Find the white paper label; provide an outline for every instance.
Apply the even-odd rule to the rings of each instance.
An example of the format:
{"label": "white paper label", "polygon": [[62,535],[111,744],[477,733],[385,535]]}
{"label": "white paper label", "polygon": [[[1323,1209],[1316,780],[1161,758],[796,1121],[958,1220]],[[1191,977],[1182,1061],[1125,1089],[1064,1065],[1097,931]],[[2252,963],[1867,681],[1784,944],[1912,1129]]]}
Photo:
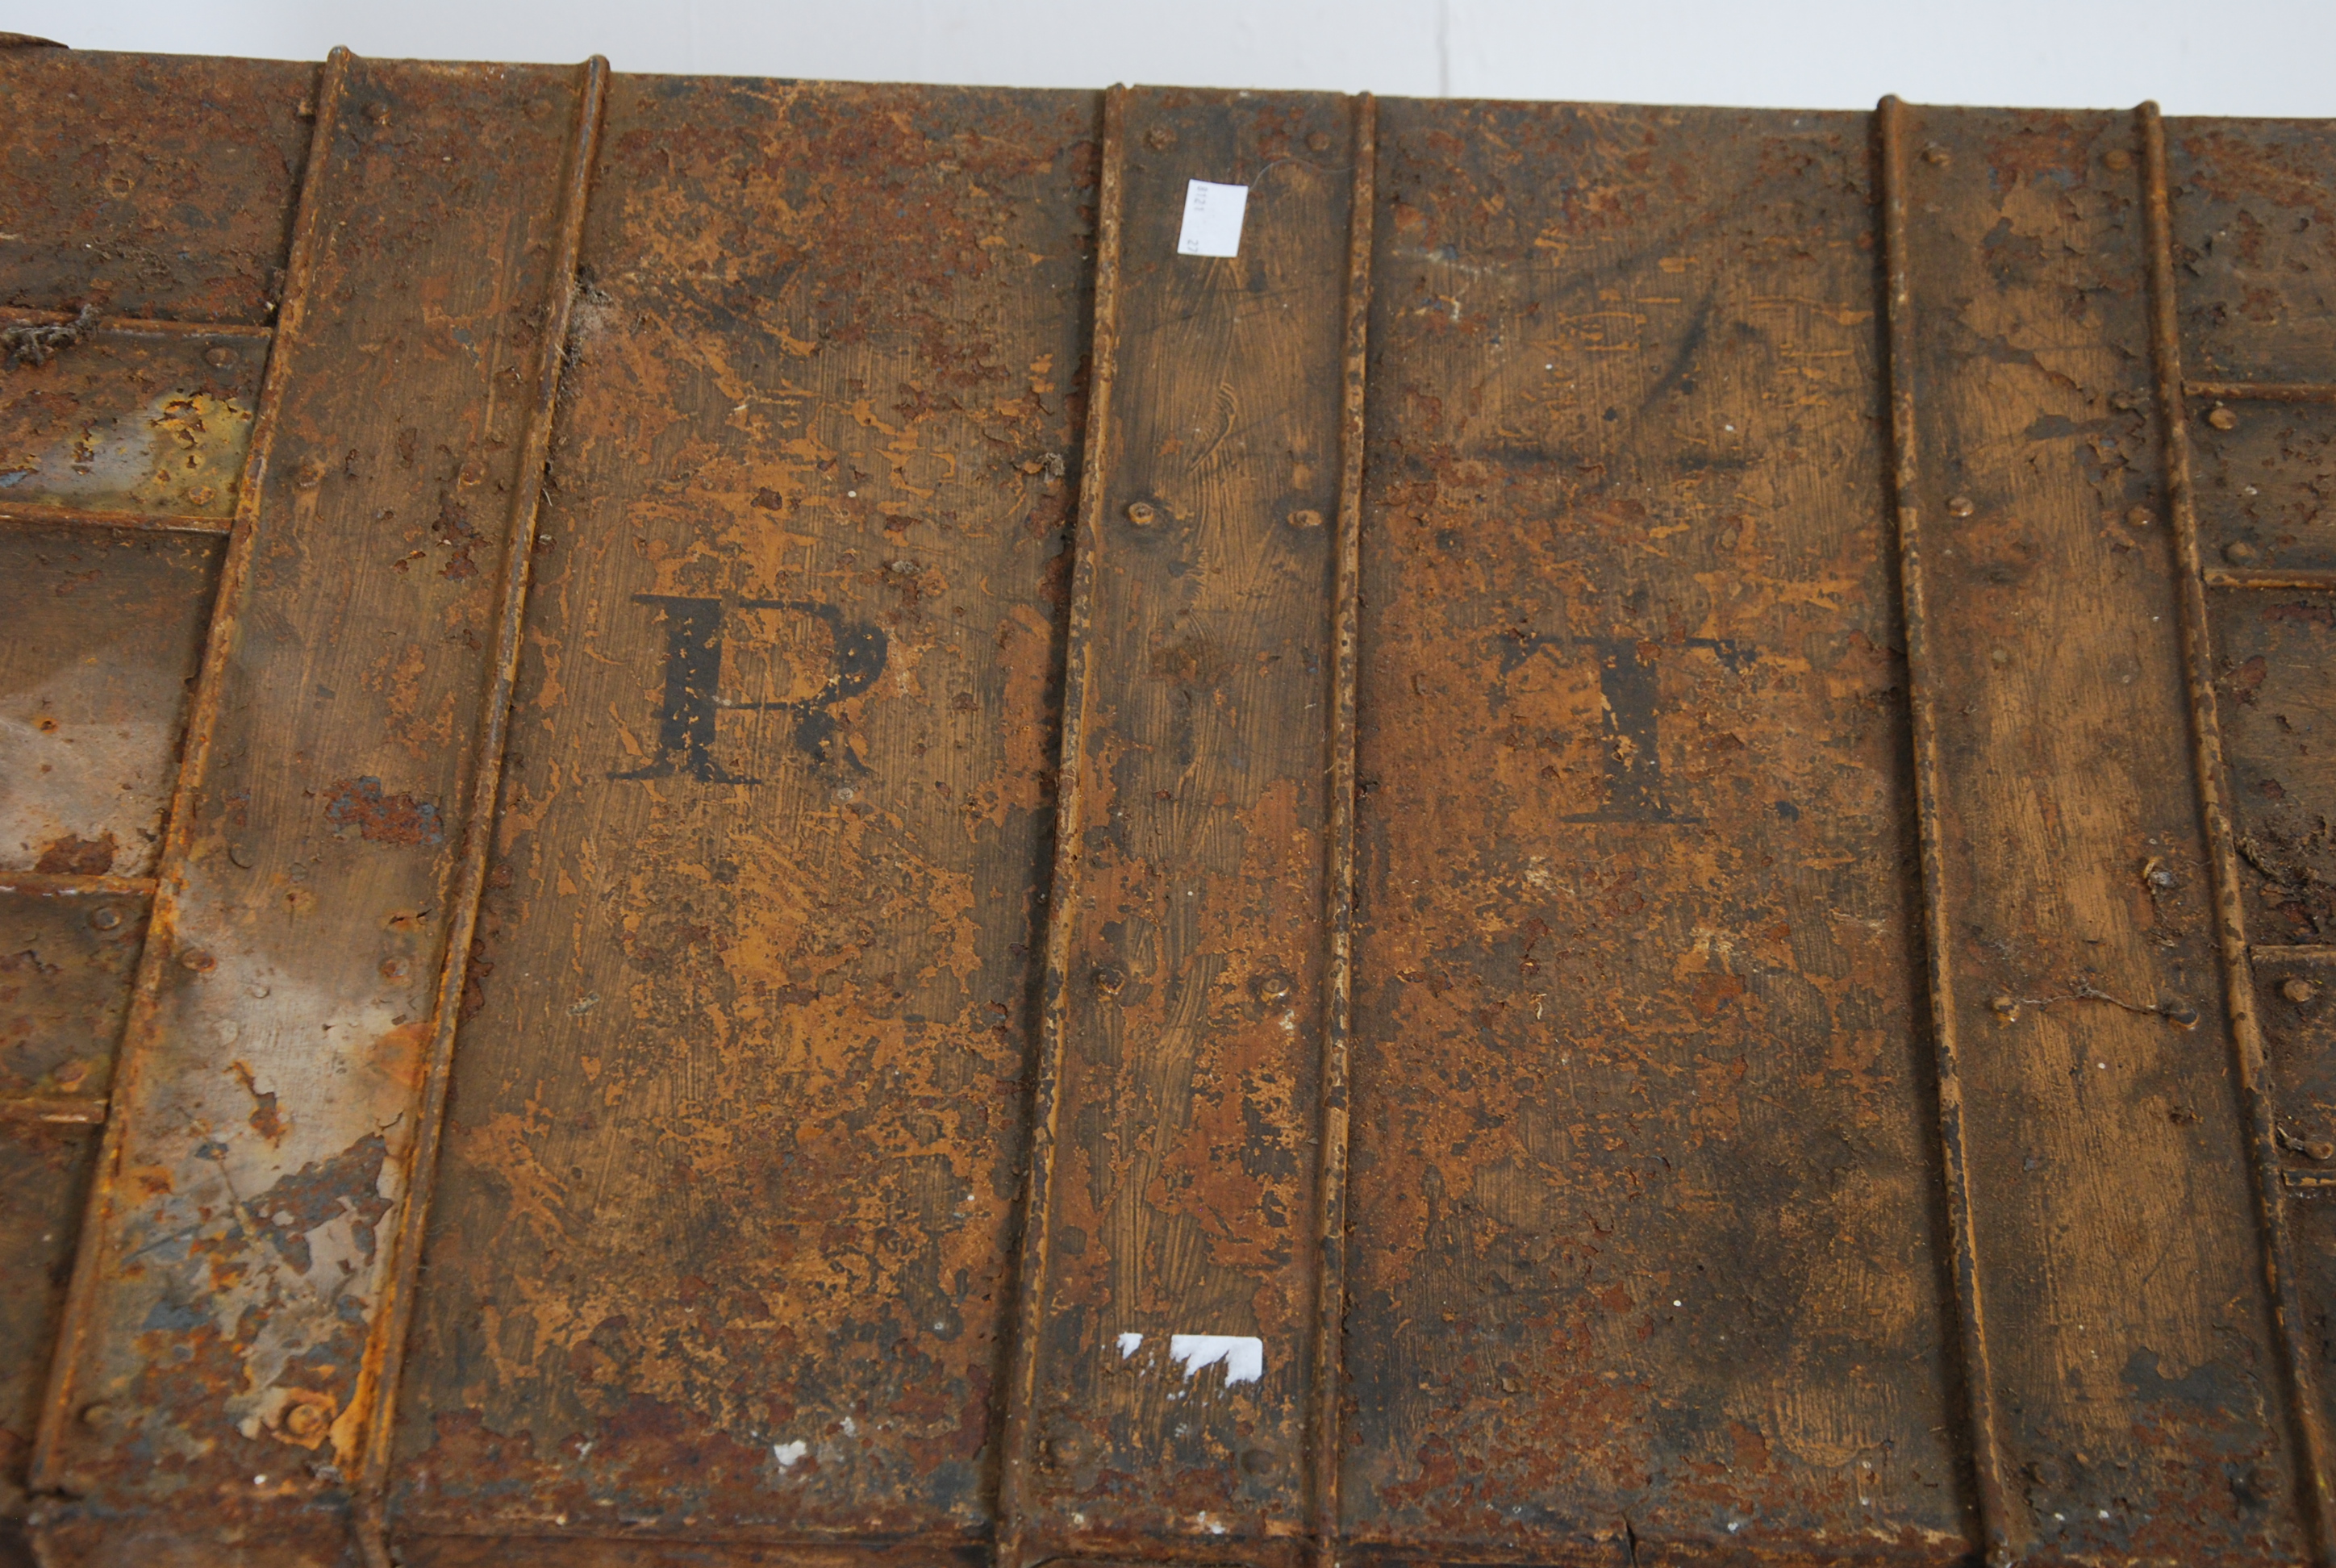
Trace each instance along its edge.
{"label": "white paper label", "polygon": [[1189,181],[1178,249],[1180,255],[1231,258],[1238,255],[1249,188],[1245,186],[1219,184],[1195,180]]}

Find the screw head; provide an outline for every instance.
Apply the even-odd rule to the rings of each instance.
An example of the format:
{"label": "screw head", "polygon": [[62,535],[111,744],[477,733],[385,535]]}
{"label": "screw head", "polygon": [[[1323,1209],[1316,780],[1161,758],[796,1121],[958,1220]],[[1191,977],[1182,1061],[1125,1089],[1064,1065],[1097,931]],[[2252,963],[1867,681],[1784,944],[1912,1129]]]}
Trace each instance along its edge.
{"label": "screw head", "polygon": [[88,918],[90,925],[98,930],[112,930],[122,924],[122,916],[118,909],[109,906],[101,906],[91,912]]}
{"label": "screw head", "polygon": [[2258,559],[2259,552],[2254,544],[2245,540],[2234,540],[2225,545],[2223,552],[2226,560],[2234,563],[2242,564],[2252,562]]}
{"label": "screw head", "polygon": [[1958,494],[1950,498],[1947,503],[1947,510],[1950,515],[1959,518],[1970,517],[1976,509],[1972,499],[1967,495]]}
{"label": "screw head", "polygon": [[1290,526],[1302,530],[1317,529],[1322,526],[1323,519],[1320,511],[1310,509],[1300,509],[1290,512],[1287,521]]}
{"label": "screw head", "polygon": [[1156,508],[1149,502],[1138,501],[1130,503],[1125,510],[1125,515],[1130,522],[1139,526],[1147,526],[1156,521],[1158,514]]}
{"label": "screw head", "polygon": [[2311,1002],[2317,994],[2315,987],[2309,981],[2299,977],[2291,978],[2284,981],[2281,988],[2282,996],[2292,1003],[2300,1005]]}
{"label": "screw head", "polygon": [[2205,414],[2205,423],[2215,430],[2226,432],[2234,429],[2239,421],[2235,413],[2227,407],[2218,405]]}

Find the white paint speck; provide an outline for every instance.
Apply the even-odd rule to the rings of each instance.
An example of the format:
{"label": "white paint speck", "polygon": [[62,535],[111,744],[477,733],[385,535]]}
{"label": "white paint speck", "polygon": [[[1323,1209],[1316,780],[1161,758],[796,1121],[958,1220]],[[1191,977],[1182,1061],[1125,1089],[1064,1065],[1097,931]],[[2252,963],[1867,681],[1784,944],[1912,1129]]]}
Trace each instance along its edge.
{"label": "white paint speck", "polygon": [[1144,1339],[1143,1333],[1121,1333],[1117,1338],[1117,1346],[1123,1359],[1129,1358],[1140,1349]]}
{"label": "white paint speck", "polygon": [[1170,1347],[1170,1358],[1183,1364],[1187,1381],[1206,1367],[1221,1364],[1224,1368],[1226,1386],[1261,1380],[1263,1367],[1262,1340],[1253,1337],[1193,1334],[1172,1334]]}
{"label": "white paint speck", "polygon": [[774,1445],[772,1450],[774,1459],[783,1470],[791,1469],[809,1453],[809,1445],[803,1441],[798,1440],[780,1445]]}
{"label": "white paint speck", "polygon": [[847,1414],[841,1420],[840,1424],[842,1433],[847,1437],[856,1436],[857,1428],[855,1420]]}

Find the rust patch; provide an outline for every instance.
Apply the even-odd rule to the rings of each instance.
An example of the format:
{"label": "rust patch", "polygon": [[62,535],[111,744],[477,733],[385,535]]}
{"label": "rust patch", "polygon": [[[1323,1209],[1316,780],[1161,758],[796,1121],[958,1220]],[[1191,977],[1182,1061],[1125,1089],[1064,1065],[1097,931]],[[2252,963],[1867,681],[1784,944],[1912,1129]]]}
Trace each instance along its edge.
{"label": "rust patch", "polygon": [[99,876],[112,872],[119,851],[114,834],[109,832],[89,840],[70,833],[44,846],[34,864],[35,871],[44,874]]}
{"label": "rust patch", "polygon": [[354,829],[367,842],[408,846],[443,844],[445,832],[437,802],[406,794],[385,794],[380,778],[369,776],[341,780],[329,786],[326,818],[336,833],[345,835]]}

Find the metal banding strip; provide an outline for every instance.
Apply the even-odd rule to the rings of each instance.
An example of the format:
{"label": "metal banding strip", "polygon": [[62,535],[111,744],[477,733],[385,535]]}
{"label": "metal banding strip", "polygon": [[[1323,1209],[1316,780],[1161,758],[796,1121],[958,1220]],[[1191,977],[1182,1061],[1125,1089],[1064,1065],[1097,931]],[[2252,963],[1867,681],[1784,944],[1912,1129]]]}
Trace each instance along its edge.
{"label": "metal banding strip", "polygon": [[1328,873],[1326,880],[1327,950],[1320,1075],[1316,1222],[1317,1303],[1309,1431],[1310,1514],[1317,1563],[1327,1568],[1335,1562],[1339,1527],[1340,1405],[1343,1378],[1355,821],[1357,700],[1359,628],[1359,575],[1372,256],[1375,225],[1377,103],[1364,93],[1354,101],[1349,253],[1345,304],[1345,336],[1332,636]]}
{"label": "metal banding strip", "polygon": [[1996,1568],[2012,1562],[2008,1511],[1979,1284],[1964,1134],[1956,1018],[1949,959],[1939,784],[1938,694],[1930,651],[1917,496],[1919,485],[1903,102],[1891,95],[1877,106],[1890,417],[1893,454],[1892,490],[1898,534],[1900,581],[1909,679],[1909,711],[1920,848],[1921,895],[1955,1307],[1971,1433],[1975,1511],[1985,1561]]}
{"label": "metal banding strip", "polygon": [[[92,315],[86,330],[113,333],[263,338],[272,336],[274,328],[267,325],[177,320]],[[0,326],[68,326],[81,318],[74,313],[0,306]]]}
{"label": "metal banding strip", "polygon": [[438,988],[408,1194],[397,1226],[388,1295],[374,1325],[366,1370],[356,1398],[374,1398],[355,1515],[359,1546],[374,1568],[389,1568],[382,1499],[389,1480],[397,1389],[410,1329],[422,1249],[433,1191],[462,998],[492,849],[537,529],[575,294],[581,239],[596,168],[610,68],[605,57],[595,55],[581,66],[574,130],[563,184],[533,405],[528,413],[509,513],[491,689],[479,718],[459,880],[452,903],[446,956]]}
{"label": "metal banding strip", "polygon": [[2273,1111],[2263,1075],[2263,1049],[2248,956],[2235,839],[2223,795],[2224,771],[2213,677],[2210,632],[2191,475],[2173,259],[2166,155],[2162,119],[2156,102],[2145,102],[2135,111],[2143,152],[2144,221],[2149,265],[2150,329],[2172,522],[2196,788],[2207,842],[2226,1000],[2254,1174],[2271,1328],[2278,1344],[2302,1486],[2305,1526],[2317,1563],[2330,1563],[2330,1479],[2326,1438],[2308,1356],[2296,1327],[2305,1320],[2295,1285],[2292,1244],[2282,1208]]}
{"label": "metal banding strip", "polygon": [[2205,400],[2285,402],[2302,403],[2336,403],[2336,385],[2200,382],[2185,382],[2182,386],[2186,396]]}
{"label": "metal banding strip", "polygon": [[1080,472],[1080,492],[1066,647],[1054,858],[1049,891],[1037,1055],[1029,1114],[1029,1144],[999,1480],[997,1562],[1000,1568],[1019,1568],[1030,1484],[1036,1378],[1051,1238],[1051,1193],[1057,1137],[1066,1003],[1081,854],[1083,767],[1095,587],[1100,563],[1111,398],[1116,367],[1126,89],[1116,84],[1105,93],[1098,201],[1089,397]]}
{"label": "metal banding strip", "polygon": [[[294,219],[284,292],[261,383],[252,434],[188,723],[180,772],[174,785],[158,865],[153,907],[123,1026],[112,1090],[112,1097],[125,1100],[147,1054],[139,1046],[157,1027],[157,1001],[176,911],[174,891],[188,852],[193,807],[209,757],[225,677],[237,641],[238,621],[252,581],[260,495],[292,355],[297,350],[315,258],[321,243],[322,172],[345,94],[351,54],[336,47],[320,70],[310,141]],[[34,1490],[54,1490],[62,1484],[62,1439],[73,1401],[74,1371],[88,1331],[88,1311],[98,1281],[126,1125],[120,1117],[106,1121],[57,1336],[31,1466]]]}
{"label": "metal banding strip", "polygon": [[[224,536],[233,532],[234,517],[210,517],[98,510],[24,503],[0,503],[0,526],[27,527],[92,528],[203,534]],[[252,476],[247,467],[246,482]]]}
{"label": "metal banding strip", "polygon": [[2336,590],[2336,570],[2294,569],[2234,569],[2208,568],[2201,574],[2205,586],[2218,589],[2246,589]]}

